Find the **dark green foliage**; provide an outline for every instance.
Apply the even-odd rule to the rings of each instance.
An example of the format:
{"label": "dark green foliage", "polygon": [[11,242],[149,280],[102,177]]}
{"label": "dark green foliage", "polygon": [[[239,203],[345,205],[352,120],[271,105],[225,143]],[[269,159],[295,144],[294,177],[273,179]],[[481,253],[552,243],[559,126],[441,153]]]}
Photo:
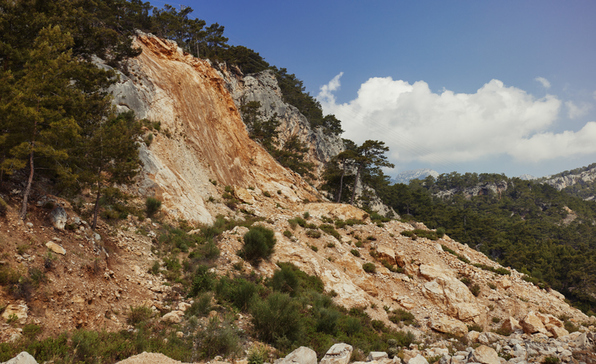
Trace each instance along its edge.
{"label": "dark green foliage", "polygon": [[352,252],[350,253],[357,257],[360,257],[360,253],[357,249],[353,249],[349,252]]}
{"label": "dark green foliage", "polygon": [[185,316],[188,317],[194,316],[201,317],[208,315],[212,308],[211,301],[213,296],[209,293],[205,293],[197,297],[189,308],[185,312]]}
{"label": "dark green foliage", "polygon": [[215,274],[209,271],[209,267],[203,265],[199,265],[194,273],[192,280],[192,286],[189,295],[192,297],[196,296],[200,293],[211,290],[214,286],[215,282]]}
{"label": "dark green foliage", "polygon": [[290,230],[285,230],[283,234],[285,237],[290,238],[293,236],[292,232],[288,231]]}
{"label": "dark green foliage", "polygon": [[244,236],[244,246],[241,252],[241,256],[252,264],[256,266],[259,264],[262,259],[268,259],[273,252],[276,241],[273,231],[262,226],[255,226],[250,228],[248,232]]}
{"label": "dark green foliage", "polygon": [[161,207],[162,204],[161,201],[153,197],[148,197],[145,202],[146,208],[146,212],[148,217],[153,217],[155,213],[157,213]]}
{"label": "dark green foliage", "polygon": [[473,295],[477,297],[480,293],[480,286],[477,284],[475,284],[469,287],[470,291]]}
{"label": "dark green foliage", "polygon": [[363,270],[368,273],[376,273],[376,267],[374,263],[368,262],[362,265]]}
{"label": "dark green foliage", "polygon": [[127,318],[127,323],[130,325],[135,326],[146,321],[151,318],[152,312],[150,308],[145,306],[139,306],[135,307],[130,307],[130,312]]}
{"label": "dark green foliage", "polygon": [[319,227],[319,229],[328,234],[334,237],[339,241],[341,241],[341,236],[333,226],[334,225],[326,224],[321,224]]}
{"label": "dark green foliage", "polygon": [[546,356],[542,362],[542,363],[547,364],[556,364],[560,363],[560,359],[558,357],[554,356]]}
{"label": "dark green foliage", "polygon": [[259,292],[259,287],[255,283],[242,278],[237,278],[231,279],[227,277],[221,277],[216,287],[217,297],[233,304],[237,308],[242,311],[247,311],[248,308],[253,296]]}
{"label": "dark green foliage", "polygon": [[220,322],[218,318],[214,317],[209,322],[206,329],[200,333],[200,345],[199,345],[203,358],[212,358],[217,355],[228,356],[233,356],[240,352],[239,340],[240,341],[238,330],[229,323],[227,322]]}
{"label": "dark green foliage", "polygon": [[257,336],[262,340],[268,343],[282,346],[283,342],[287,340],[291,342],[299,340],[302,330],[302,322],[298,303],[285,293],[274,292],[267,299],[263,300],[254,299],[252,303],[250,311],[252,315],[252,323]]}
{"label": "dark green foliage", "polygon": [[306,234],[308,237],[317,239],[321,237],[321,232],[317,230],[310,229],[306,231]]}
{"label": "dark green foliage", "polygon": [[398,323],[402,322],[406,325],[411,325],[415,324],[416,321],[414,315],[411,313],[402,309],[398,309],[396,310],[391,312],[389,316],[389,320],[394,323]]}
{"label": "dark green foliage", "polygon": [[8,210],[8,205],[0,196],[0,217],[5,217]]}
{"label": "dark green foliage", "polygon": [[296,218],[290,219],[288,221],[292,229],[295,229],[297,225],[304,227],[306,226],[306,220],[300,217],[294,217]]}

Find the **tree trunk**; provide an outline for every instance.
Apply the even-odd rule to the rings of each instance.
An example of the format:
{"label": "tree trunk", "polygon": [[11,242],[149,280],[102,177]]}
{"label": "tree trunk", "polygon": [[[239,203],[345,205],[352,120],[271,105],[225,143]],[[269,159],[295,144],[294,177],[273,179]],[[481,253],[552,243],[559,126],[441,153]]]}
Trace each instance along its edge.
{"label": "tree trunk", "polygon": [[27,213],[27,209],[28,197],[30,193],[33,179],[34,175],[34,153],[33,149],[36,142],[32,142],[30,154],[29,158],[30,170],[29,176],[26,188],[23,197],[22,207],[20,212],[20,216],[21,220],[25,219]]}
{"label": "tree trunk", "polygon": [[355,197],[357,185],[358,184],[359,176],[360,176],[363,165],[359,165],[354,183],[354,187],[353,192],[351,198],[350,204],[353,205]]}
{"label": "tree trunk", "polygon": [[97,186],[97,192],[95,204],[94,209],[93,219],[92,230],[94,231],[96,230],[98,213],[99,211],[99,202],[101,194],[101,183],[100,179],[98,179]]}
{"label": "tree trunk", "polygon": [[342,174],[340,180],[340,186],[338,194],[337,203],[340,203],[341,199],[342,192],[343,186],[343,181],[345,173],[346,167],[345,162],[344,160]]}

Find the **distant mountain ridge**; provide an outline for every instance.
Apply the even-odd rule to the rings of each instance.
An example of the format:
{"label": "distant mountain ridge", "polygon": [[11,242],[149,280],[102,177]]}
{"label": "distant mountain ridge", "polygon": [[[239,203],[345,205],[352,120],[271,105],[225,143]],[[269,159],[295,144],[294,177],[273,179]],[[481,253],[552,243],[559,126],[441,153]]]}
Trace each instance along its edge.
{"label": "distant mountain ridge", "polygon": [[431,175],[435,178],[439,176],[438,172],[431,169],[426,168],[424,169],[418,169],[405,171],[398,174],[390,181],[395,184],[398,183],[408,184],[412,179],[423,179],[430,175]]}
{"label": "distant mountain ridge", "polygon": [[565,171],[555,175],[538,179],[538,182],[547,184],[559,190],[586,200],[594,200],[596,197],[596,163],[593,163],[587,166],[574,169],[570,171]]}

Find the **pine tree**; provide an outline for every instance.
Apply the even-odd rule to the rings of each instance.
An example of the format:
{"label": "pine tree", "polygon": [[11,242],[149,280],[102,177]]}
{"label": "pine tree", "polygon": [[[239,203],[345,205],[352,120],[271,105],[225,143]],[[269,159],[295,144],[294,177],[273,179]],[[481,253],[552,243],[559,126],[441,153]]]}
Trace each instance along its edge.
{"label": "pine tree", "polygon": [[387,157],[383,154],[389,150],[389,148],[385,146],[384,142],[370,140],[366,140],[362,145],[358,147],[356,151],[355,162],[357,166],[357,172],[352,193],[350,204],[353,205],[355,197],[357,184],[364,170],[368,168],[390,167],[391,168],[395,166],[392,163],[388,162]]}

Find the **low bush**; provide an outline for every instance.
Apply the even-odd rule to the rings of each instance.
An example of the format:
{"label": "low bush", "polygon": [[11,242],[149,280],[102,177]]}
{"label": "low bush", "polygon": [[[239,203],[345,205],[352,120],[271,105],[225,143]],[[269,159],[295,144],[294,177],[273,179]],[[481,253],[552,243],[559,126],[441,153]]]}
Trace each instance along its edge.
{"label": "low bush", "polygon": [[328,224],[321,224],[319,227],[322,231],[334,237],[339,241],[341,241],[341,237],[339,233],[332,225]]}
{"label": "low bush", "polygon": [[321,237],[321,232],[317,230],[310,229],[306,231],[306,234],[308,237],[317,239]]}
{"label": "low bush", "polygon": [[273,230],[260,226],[255,226],[250,228],[248,232],[244,236],[244,246],[241,252],[241,256],[252,264],[258,266],[261,260],[269,258],[273,252],[276,241]]}
{"label": "low bush", "polygon": [[278,349],[285,349],[287,341],[292,342],[296,341],[301,337],[302,329],[302,318],[300,314],[300,308],[297,302],[285,293],[275,292],[263,300],[256,296],[253,299],[250,310],[252,317],[252,321],[253,327],[258,338],[270,344],[276,345]]}
{"label": "low bush", "polygon": [[401,309],[398,309],[394,311],[389,315],[389,320],[392,322],[397,324],[401,322],[407,325],[412,325],[416,322],[415,318],[413,314],[405,310]]}
{"label": "low bush", "polygon": [[130,312],[127,318],[127,322],[129,325],[136,326],[141,323],[145,322],[151,318],[152,312],[150,308],[145,306],[140,306],[134,307],[130,306]]}
{"label": "low bush", "polygon": [[364,263],[362,266],[363,270],[368,273],[376,273],[376,267],[374,263],[368,262],[369,263]]}
{"label": "low bush", "polygon": [[352,252],[350,253],[357,257],[360,257],[360,252],[358,250],[354,249],[353,249],[349,252]]}
{"label": "low bush", "polygon": [[152,217],[161,209],[162,203],[161,201],[153,197],[147,197],[145,203],[146,209],[146,213],[148,217]]}

